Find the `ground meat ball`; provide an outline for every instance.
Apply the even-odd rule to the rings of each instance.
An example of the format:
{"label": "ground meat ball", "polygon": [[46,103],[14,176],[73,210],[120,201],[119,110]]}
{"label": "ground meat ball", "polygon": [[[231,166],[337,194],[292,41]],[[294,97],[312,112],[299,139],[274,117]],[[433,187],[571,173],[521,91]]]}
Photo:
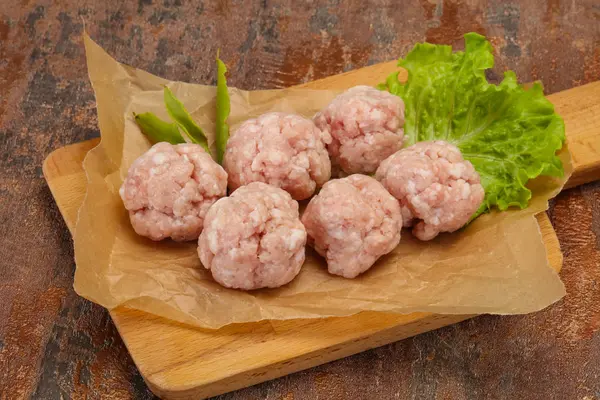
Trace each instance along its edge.
{"label": "ground meat ball", "polygon": [[480,206],[484,198],[484,192],[479,176],[470,162],[464,160],[458,148],[444,141],[421,142],[397,152],[381,163],[376,173],[376,178],[400,201],[405,226],[414,226],[413,234],[421,240],[430,240],[442,232],[452,232],[463,227]]}
{"label": "ground meat ball", "polygon": [[177,241],[196,240],[202,230],[204,218],[210,206],[219,198],[226,195],[227,175],[223,168],[215,162],[201,146],[193,144],[184,144],[172,145],[165,142],[154,144],[151,149],[136,160],[129,169],[128,175],[120,189],[119,193],[129,214],[132,226],[138,234],[154,240],[160,240],[169,237]]}
{"label": "ground meat ball", "polygon": [[217,201],[207,214],[204,229],[199,239],[198,251],[201,262],[209,270],[216,281],[226,287],[248,290],[266,287],[272,288],[281,286],[289,282],[298,274],[305,258],[306,231],[299,219],[298,203],[286,192],[281,189],[259,182],[255,182],[239,188],[230,196]]}
{"label": "ground meat ball", "polygon": [[330,273],[348,278],[354,278],[371,267],[377,259],[393,250],[399,244],[402,221],[399,203],[379,182],[368,176],[356,174],[340,179],[332,180],[325,184],[319,193],[311,200],[302,217],[302,221],[306,228],[309,236],[309,242],[319,254],[326,258]]}
{"label": "ground meat ball", "polygon": [[334,169],[337,167],[347,174],[360,173],[370,174],[374,172],[382,161],[402,147],[403,137],[404,111],[404,104],[400,97],[391,94],[368,86],[356,86],[338,96],[323,110],[315,115],[314,120],[317,127],[330,133],[333,141],[327,146]]}
{"label": "ground meat ball", "polygon": [[246,121],[234,132],[228,142],[224,159],[224,166],[229,175],[229,186],[231,190],[253,182],[264,182],[283,189],[290,193],[295,200],[309,199],[317,187],[325,183],[331,177],[331,165],[325,145],[331,141],[330,135],[319,130],[312,121],[297,115],[280,113],[267,113],[257,118]]}

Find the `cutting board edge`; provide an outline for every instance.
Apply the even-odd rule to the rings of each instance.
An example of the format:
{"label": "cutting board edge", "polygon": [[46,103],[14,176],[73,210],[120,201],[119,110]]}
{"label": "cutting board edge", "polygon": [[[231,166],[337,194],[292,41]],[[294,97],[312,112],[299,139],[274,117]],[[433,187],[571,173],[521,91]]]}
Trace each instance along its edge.
{"label": "cutting board edge", "polygon": [[[261,383],[356,354],[388,344],[470,319],[480,315],[450,315],[428,314],[407,324],[398,324],[372,334],[367,334],[361,337],[311,351],[295,357],[259,367],[254,369],[226,376],[219,379],[207,380],[201,383],[182,385],[171,385],[165,377],[169,370],[162,373],[143,375],[145,381],[150,388],[157,396],[177,400],[204,398],[212,397]],[[250,386],[247,382],[252,382]]]}

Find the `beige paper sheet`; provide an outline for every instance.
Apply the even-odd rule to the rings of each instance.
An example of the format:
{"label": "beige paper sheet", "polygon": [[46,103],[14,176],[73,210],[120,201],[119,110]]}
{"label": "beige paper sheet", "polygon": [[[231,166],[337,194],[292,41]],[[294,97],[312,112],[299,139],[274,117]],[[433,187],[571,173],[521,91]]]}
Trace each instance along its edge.
{"label": "beige paper sheet", "polygon": [[[350,315],[366,310],[408,313],[417,311],[450,314],[519,314],[540,310],[564,296],[565,289],[556,272],[549,267],[539,228],[534,215],[546,209],[548,200],[558,192],[566,180],[541,179],[533,183],[534,196],[528,209],[483,215],[461,232],[443,235],[430,242],[418,242],[406,231],[397,249],[381,259],[367,272],[353,281],[327,274],[324,261],[308,248],[306,261],[301,272],[293,282],[281,288],[247,292],[225,289],[214,282],[209,272],[202,267],[196,252],[196,243],[154,242],[134,234],[117,191],[130,164],[151,146],[131,118],[132,112],[152,111],[165,118],[161,86],[167,84],[205,130],[211,144],[214,140],[215,87],[167,81],[117,62],[86,36],[85,41],[89,74],[96,96],[102,143],[88,154],[83,164],[88,178],[88,190],[79,214],[74,241],[76,262],[75,289],[80,295],[109,309],[122,305],[205,328],[217,328],[227,324],[272,319],[313,318]],[[244,120],[268,111],[291,111],[310,117],[334,97],[336,92],[295,89],[248,92],[230,88],[232,114],[229,121],[234,128]],[[568,166],[568,152],[562,151]]]}

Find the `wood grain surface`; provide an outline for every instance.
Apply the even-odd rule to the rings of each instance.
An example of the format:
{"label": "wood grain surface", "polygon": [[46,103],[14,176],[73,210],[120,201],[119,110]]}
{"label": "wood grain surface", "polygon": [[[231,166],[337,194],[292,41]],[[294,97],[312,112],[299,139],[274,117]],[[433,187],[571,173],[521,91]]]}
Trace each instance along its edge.
{"label": "wood grain surface", "polygon": [[[71,288],[74,267],[71,238],[43,180],[40,163],[55,148],[98,136],[93,94],[87,79],[80,36],[84,18],[89,32],[103,47],[123,61],[168,78],[214,84],[213,56],[218,46],[231,68],[230,84],[247,89],[285,87],[390,59],[406,53],[415,42],[423,40],[460,45],[462,33],[473,30],[488,35],[496,48],[496,65],[488,79],[498,81],[504,69],[514,69],[522,81],[542,80],[548,94],[600,79],[600,8],[596,1],[473,1],[462,3],[447,1],[342,1],[182,2],[177,0],[101,1],[7,0],[0,3],[0,291],[0,398],[152,399],[105,310],[77,297]],[[549,214],[565,256],[561,275],[569,291],[566,299],[537,314],[509,317],[481,317],[220,397],[224,399],[364,399],[377,398],[460,399],[600,399],[600,185],[596,183],[563,192],[553,203]]]}

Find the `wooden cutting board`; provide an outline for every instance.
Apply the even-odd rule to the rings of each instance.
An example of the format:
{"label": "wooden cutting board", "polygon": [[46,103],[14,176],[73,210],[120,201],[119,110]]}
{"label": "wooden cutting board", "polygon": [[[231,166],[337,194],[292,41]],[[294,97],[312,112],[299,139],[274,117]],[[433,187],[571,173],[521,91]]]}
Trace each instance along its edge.
{"label": "wooden cutting board", "polygon": [[[252,385],[467,319],[474,315],[438,315],[423,313],[404,315],[385,313],[366,312],[350,317],[304,320],[274,321],[230,325],[218,330],[207,330],[176,323],[150,314],[125,308],[116,308],[110,313],[135,363],[152,391],[164,399],[195,399],[208,397]],[[574,186],[600,178],[600,81],[549,96],[566,123],[569,148],[572,154],[574,173],[566,186]],[[43,171],[49,186],[69,229],[74,230],[78,210],[86,190],[86,178],[81,166],[86,153],[98,143],[97,139],[57,149],[44,162]],[[374,85],[396,69],[395,62],[376,65],[302,85],[313,89],[342,89],[359,84]],[[557,238],[546,214],[542,213],[538,217],[550,264],[559,271],[562,263],[562,256]]]}

